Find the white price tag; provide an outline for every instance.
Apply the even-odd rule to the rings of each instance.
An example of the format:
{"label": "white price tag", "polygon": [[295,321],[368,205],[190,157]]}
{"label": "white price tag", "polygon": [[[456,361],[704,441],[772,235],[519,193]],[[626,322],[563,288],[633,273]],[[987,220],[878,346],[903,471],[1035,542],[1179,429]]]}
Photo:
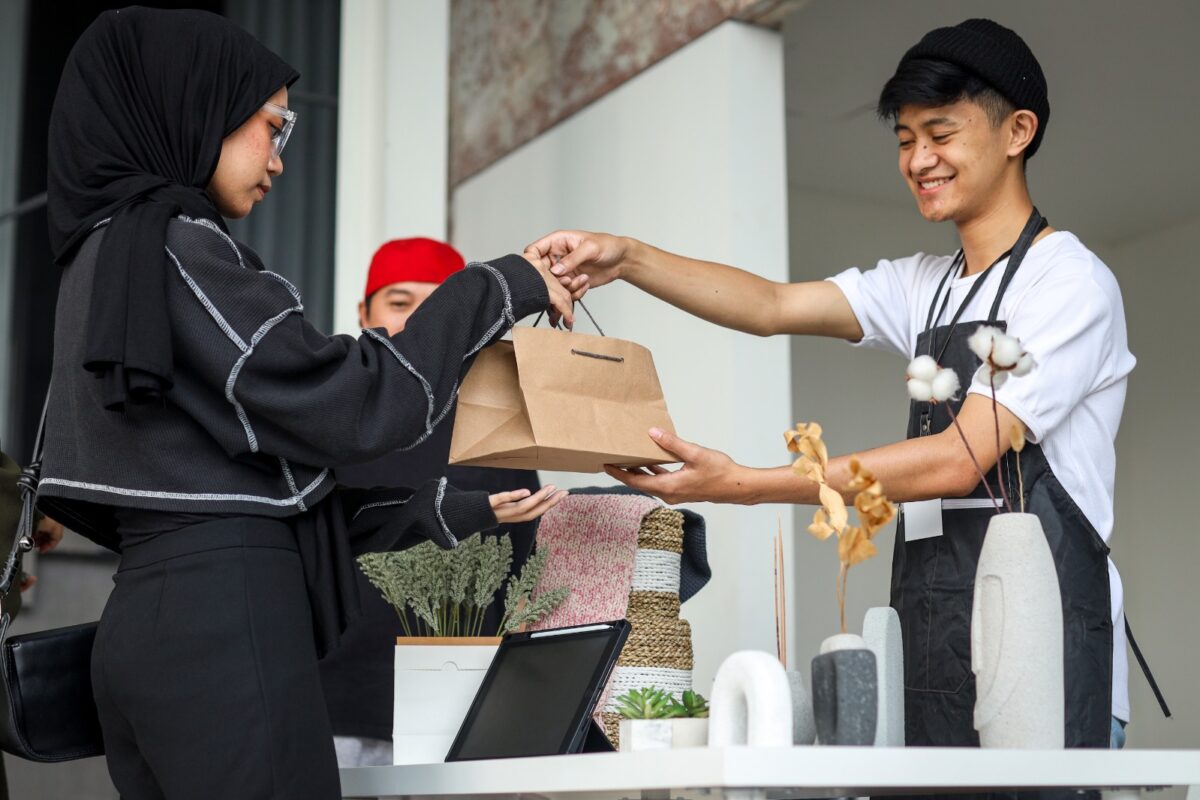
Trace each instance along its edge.
{"label": "white price tag", "polygon": [[922,501],[902,503],[902,512],[904,521],[905,541],[908,542],[942,536],[943,532],[942,517],[942,499],[937,499]]}

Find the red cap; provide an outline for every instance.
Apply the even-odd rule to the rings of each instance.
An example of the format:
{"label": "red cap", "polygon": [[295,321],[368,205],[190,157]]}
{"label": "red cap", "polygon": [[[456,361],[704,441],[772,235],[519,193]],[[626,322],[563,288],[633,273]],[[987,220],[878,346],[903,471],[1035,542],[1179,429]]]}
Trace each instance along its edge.
{"label": "red cap", "polygon": [[370,297],[373,293],[386,286],[401,282],[423,282],[441,284],[452,274],[465,267],[464,257],[451,246],[445,243],[424,237],[391,240],[382,245],[373,256],[368,274],[364,298]]}

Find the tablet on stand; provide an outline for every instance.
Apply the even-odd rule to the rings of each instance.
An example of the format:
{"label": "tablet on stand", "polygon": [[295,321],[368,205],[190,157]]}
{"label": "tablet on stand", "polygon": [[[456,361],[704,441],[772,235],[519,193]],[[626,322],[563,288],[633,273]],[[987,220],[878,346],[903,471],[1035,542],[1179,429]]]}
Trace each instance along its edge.
{"label": "tablet on stand", "polygon": [[507,635],[503,639],[446,758],[446,762],[580,753],[613,749],[603,732],[591,718],[631,628],[626,620]]}

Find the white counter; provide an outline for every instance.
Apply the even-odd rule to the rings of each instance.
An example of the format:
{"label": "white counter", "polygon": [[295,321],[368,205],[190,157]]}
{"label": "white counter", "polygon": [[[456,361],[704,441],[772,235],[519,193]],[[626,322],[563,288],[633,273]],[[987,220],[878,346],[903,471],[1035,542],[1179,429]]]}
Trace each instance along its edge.
{"label": "white counter", "polygon": [[1200,750],[1124,750],[1010,751],[961,748],[907,748],[798,747],[782,749],[734,748],[681,750],[565,756],[427,765],[342,769],[343,797],[428,798],[454,795],[463,798],[508,798],[533,795],[548,800],[715,800],[726,796],[740,800],[774,800],[784,798],[884,795],[906,793],[946,793],[996,789],[1069,788],[1153,788],[1190,785],[1189,800],[1200,800]]}

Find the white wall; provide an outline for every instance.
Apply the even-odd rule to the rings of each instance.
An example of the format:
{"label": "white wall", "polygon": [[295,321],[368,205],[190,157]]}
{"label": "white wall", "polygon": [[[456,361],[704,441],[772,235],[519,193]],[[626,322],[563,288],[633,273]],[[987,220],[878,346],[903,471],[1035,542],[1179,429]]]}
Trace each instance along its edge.
{"label": "white wall", "polygon": [[[736,264],[776,280],[787,280],[786,198],[781,40],[776,33],[729,22],[692,43],[458,187],[452,197],[455,243],[470,260],[521,250],[526,243],[560,226],[604,230],[637,237],[674,251]],[[623,284],[599,289],[585,300],[608,334],[641,342],[652,350],[679,435],[726,451],[743,464],[774,465],[785,462],[782,433],[791,423],[788,344],[785,339],[763,340],[709,326]],[[712,583],[683,608],[693,626],[697,687],[707,687],[721,658],[738,648],[774,649],[773,542],[778,517],[791,530],[791,507],[701,506],[709,524],[708,554],[715,573]],[[611,483],[607,476],[544,474],[543,479],[567,487]],[[587,331],[588,323],[582,318],[576,329]]]}
{"label": "white wall", "polygon": [[334,331],[358,332],[357,303],[361,298],[371,255],[385,240],[401,237],[422,236],[445,239],[447,228],[449,0],[423,0],[419,2],[388,2],[384,0],[356,0],[342,4],[338,134],[337,225]]}
{"label": "white wall", "polygon": [[[896,356],[831,340],[796,336],[792,342],[793,414],[797,421],[819,421],[832,454],[845,454],[904,438],[909,404],[903,381],[905,361]],[[789,189],[791,276],[792,281],[820,280],[850,267],[869,269],[881,258],[896,258],[920,251],[949,253],[958,247],[952,226],[927,224],[913,208],[900,208],[793,187]],[[819,542],[805,531],[813,510],[806,506],[797,509],[795,574],[797,612],[793,632],[802,659],[816,655],[821,641],[839,629],[835,582],[839,566],[834,542]],[[868,608],[888,604],[891,556],[894,539],[894,523],[876,537],[880,555],[851,569],[848,582],[847,626],[860,633],[863,617]]]}
{"label": "white wall", "polygon": [[1127,613],[1136,637],[1166,695],[1174,717],[1164,720],[1138,666],[1130,653],[1132,720],[1128,736],[1130,747],[1200,748],[1200,693],[1196,688],[1195,671],[1200,655],[1200,583],[1195,579],[1200,560],[1200,539],[1193,507],[1200,439],[1195,412],[1200,383],[1193,353],[1200,343],[1195,319],[1200,283],[1196,252],[1200,236],[1200,216],[1183,224],[1110,247],[1094,247],[1118,277],[1124,299],[1131,350],[1139,361],[1131,376],[1125,411],[1117,442],[1116,517],[1111,554],[1124,580]]}

